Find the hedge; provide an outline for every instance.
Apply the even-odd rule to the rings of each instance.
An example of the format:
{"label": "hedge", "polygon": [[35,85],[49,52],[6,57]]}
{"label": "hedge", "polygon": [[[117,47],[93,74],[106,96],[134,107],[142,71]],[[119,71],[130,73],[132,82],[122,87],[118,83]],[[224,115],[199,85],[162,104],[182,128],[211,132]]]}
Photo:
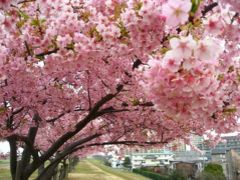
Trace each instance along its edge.
{"label": "hedge", "polygon": [[143,175],[144,176],[152,179],[153,180],[169,180],[169,178],[165,176],[162,176],[159,174],[147,171],[139,169],[133,169],[133,172],[139,174]]}

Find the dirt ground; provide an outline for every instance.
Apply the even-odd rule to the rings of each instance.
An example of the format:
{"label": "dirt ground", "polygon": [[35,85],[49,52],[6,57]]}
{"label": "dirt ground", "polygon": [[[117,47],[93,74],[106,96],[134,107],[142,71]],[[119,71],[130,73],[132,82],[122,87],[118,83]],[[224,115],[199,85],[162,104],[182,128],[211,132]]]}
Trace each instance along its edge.
{"label": "dirt ground", "polygon": [[89,168],[89,172],[93,172],[92,174],[86,173],[79,173],[73,172],[75,173],[69,173],[68,178],[70,180],[82,180],[80,179],[87,180],[125,180],[119,177],[109,173],[105,171],[104,171],[90,162],[86,161],[85,163],[88,167]]}
{"label": "dirt ground", "polygon": [[[119,177],[116,173],[115,175],[116,170],[113,170],[112,173],[109,170],[108,172],[103,169],[99,167],[94,163],[93,163],[90,161],[85,160],[81,162],[78,164],[77,169],[68,175],[68,180],[146,180],[147,178],[131,173],[125,172],[127,173],[122,172],[120,173],[124,174],[124,177]],[[128,178],[125,178],[126,177]]]}

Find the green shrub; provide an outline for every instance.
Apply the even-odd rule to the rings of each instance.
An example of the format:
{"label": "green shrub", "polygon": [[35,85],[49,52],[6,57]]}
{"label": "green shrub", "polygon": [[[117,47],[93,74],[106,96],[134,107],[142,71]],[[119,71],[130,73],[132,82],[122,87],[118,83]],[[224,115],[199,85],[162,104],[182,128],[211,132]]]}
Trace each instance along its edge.
{"label": "green shrub", "polygon": [[223,176],[213,175],[215,174],[205,172],[203,171],[197,179],[198,180],[225,180],[225,177]]}
{"label": "green shrub", "polygon": [[108,161],[106,160],[102,163],[105,165],[111,167],[111,163]]}
{"label": "green shrub", "polygon": [[144,176],[152,179],[153,180],[169,180],[169,178],[165,176],[162,176],[159,174],[148,171],[147,171],[140,169],[133,169],[133,172],[136,173],[140,174]]}
{"label": "green shrub", "polygon": [[123,164],[124,167],[130,168],[131,166],[131,161],[129,157],[125,157]]}
{"label": "green shrub", "polygon": [[173,171],[169,176],[169,180],[186,180],[187,178],[179,171]]}
{"label": "green shrub", "polygon": [[206,165],[203,172],[202,172],[198,178],[198,180],[224,180],[226,179],[224,175],[222,166],[218,164],[212,163],[210,163]]}
{"label": "green shrub", "polygon": [[221,165],[213,163],[210,163],[206,165],[204,169],[204,172],[207,172],[212,174],[223,175],[224,177],[223,169]]}

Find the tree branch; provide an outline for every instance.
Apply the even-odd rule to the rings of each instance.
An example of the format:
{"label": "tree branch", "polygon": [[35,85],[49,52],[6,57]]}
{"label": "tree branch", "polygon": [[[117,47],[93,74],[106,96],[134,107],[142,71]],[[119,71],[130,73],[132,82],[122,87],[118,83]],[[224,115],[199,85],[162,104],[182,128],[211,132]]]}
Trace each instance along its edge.
{"label": "tree branch", "polygon": [[[122,144],[129,145],[140,145],[144,146],[149,145],[162,144],[169,143],[167,142],[161,141],[151,142],[147,142],[129,141],[116,141],[108,142],[98,143],[94,143],[80,146],[78,145],[84,144],[79,142],[83,140],[80,140],[67,147],[64,151],[59,154],[58,155],[46,168],[43,173],[36,179],[38,180],[42,179],[41,178],[47,170],[53,166],[57,163],[58,163],[64,158],[68,155],[81,149],[88,147],[95,146],[112,145]],[[95,135],[86,138],[92,139],[91,138],[93,139],[99,136],[100,136],[100,134],[95,134]],[[89,142],[89,140],[88,140],[84,142]]]}
{"label": "tree branch", "polygon": [[6,123],[7,121],[7,126],[10,130],[12,128],[13,120],[14,116],[21,112],[21,110],[22,112],[24,108],[22,107],[12,112],[9,118],[7,118]]}
{"label": "tree branch", "polygon": [[87,94],[89,105],[89,109],[90,111],[92,107],[92,103],[90,94],[89,81],[89,72],[87,69],[86,73],[87,71],[87,79],[88,77],[87,84]]}
{"label": "tree branch", "polygon": [[39,159],[37,162],[33,161],[28,169],[28,174],[30,174],[35,171],[38,167],[40,165],[52,156],[64,143],[75,135],[79,132],[90,122],[101,115],[103,115],[98,113],[99,109],[105,104],[111,100],[118,95],[123,88],[123,85],[119,85],[117,88],[117,92],[113,94],[108,94],[98,101],[90,111],[88,115],[82,120],[75,125],[75,130],[71,131],[68,132],[61,136]]}
{"label": "tree branch", "polygon": [[48,170],[50,168],[55,165],[55,164],[60,162],[63,158],[70,154],[74,148],[85,143],[90,141],[102,135],[100,134],[96,134],[89,136],[80,140],[74,142],[65,148],[62,152],[58,154],[54,160],[46,167],[38,177],[37,180],[39,179],[40,180]]}
{"label": "tree branch", "polygon": [[[31,159],[31,155],[33,155],[34,160],[38,160],[38,157],[35,149],[34,148],[34,144],[38,129],[39,121],[41,121],[41,119],[38,113],[36,111],[33,117],[33,121],[35,122],[35,126],[30,128],[29,129],[27,137],[28,141],[29,139],[30,144],[28,145],[26,144],[22,154],[22,157],[20,163],[19,171],[23,171],[25,168],[25,167],[29,165]],[[26,172],[25,171],[20,174],[23,176],[24,176]]]}
{"label": "tree branch", "polygon": [[98,113],[103,115],[104,114],[115,113],[124,112],[131,111],[128,109],[116,109],[111,106],[112,107],[105,108],[99,111]]}
{"label": "tree branch", "polygon": [[69,110],[66,112],[64,112],[53,118],[46,120],[46,122],[52,122],[52,123],[64,116],[66,114],[72,112]]}
{"label": "tree branch", "polygon": [[150,142],[144,141],[146,142],[132,141],[114,141],[110,142],[96,143],[86,145],[85,147],[88,146],[86,147],[91,146],[96,146],[111,145],[142,145],[144,146],[149,145],[164,144],[169,143],[166,141],[158,141]]}
{"label": "tree branch", "polygon": [[60,48],[56,48],[50,51],[43,52],[35,55],[37,59],[38,58],[41,58],[47,55],[54,54],[52,53],[57,53],[57,52],[59,49]]}
{"label": "tree branch", "polygon": [[202,17],[205,17],[208,12],[212,10],[217,6],[218,6],[218,3],[217,2],[213,2],[213,3],[207,6],[205,6],[203,11],[202,12]]}

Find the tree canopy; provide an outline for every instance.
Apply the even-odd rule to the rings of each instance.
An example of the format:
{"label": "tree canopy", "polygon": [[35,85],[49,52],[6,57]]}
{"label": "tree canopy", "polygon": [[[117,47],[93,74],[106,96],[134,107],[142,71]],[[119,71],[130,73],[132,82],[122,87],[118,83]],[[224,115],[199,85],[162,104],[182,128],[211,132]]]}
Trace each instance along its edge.
{"label": "tree canopy", "polygon": [[[240,21],[239,17],[240,5],[239,0],[83,0],[5,0],[0,2],[0,138],[10,141],[11,172],[13,179],[26,179],[40,166],[50,158],[54,159],[49,167],[55,164],[68,155],[77,152],[83,156],[108,144],[142,145],[147,146],[162,145],[180,137],[188,143],[190,134],[202,135],[206,134],[216,143],[222,133],[239,131],[238,119],[240,98],[239,83],[239,43]],[[17,168],[17,147],[24,147],[24,152]],[[214,137],[210,132],[215,131]]]}

